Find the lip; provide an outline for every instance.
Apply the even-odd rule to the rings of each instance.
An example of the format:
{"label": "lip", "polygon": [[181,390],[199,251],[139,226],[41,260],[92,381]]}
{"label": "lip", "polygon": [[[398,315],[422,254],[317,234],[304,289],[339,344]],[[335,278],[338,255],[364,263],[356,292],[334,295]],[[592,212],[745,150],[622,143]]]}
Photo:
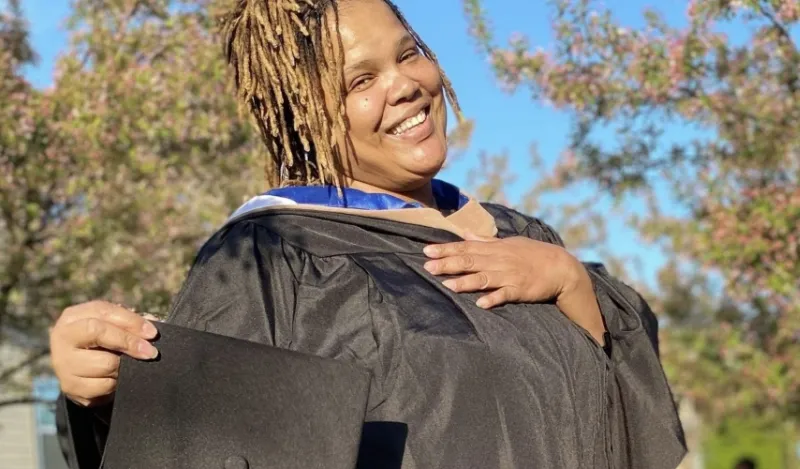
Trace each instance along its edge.
{"label": "lip", "polygon": [[[421,124],[399,135],[395,135],[388,132],[385,132],[388,137],[395,140],[410,143],[418,143],[424,140],[433,134],[434,129],[432,115],[432,111],[429,107],[425,106],[409,116],[399,121],[398,124],[409,117],[412,117],[424,109],[428,108],[425,121]],[[393,125],[390,129],[395,127]]]}
{"label": "lip", "polygon": [[428,114],[430,114],[431,102],[426,102],[412,108],[408,111],[402,116],[397,119],[389,125],[385,127],[385,132],[390,135],[390,130],[394,128],[406,120],[417,115],[421,111],[428,108]]}

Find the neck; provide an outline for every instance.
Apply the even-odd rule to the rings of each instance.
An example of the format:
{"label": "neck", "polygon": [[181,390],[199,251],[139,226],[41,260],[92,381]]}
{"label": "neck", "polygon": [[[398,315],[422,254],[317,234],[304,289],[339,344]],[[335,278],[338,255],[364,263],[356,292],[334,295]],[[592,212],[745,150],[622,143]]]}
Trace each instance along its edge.
{"label": "neck", "polygon": [[370,184],[357,181],[350,181],[349,187],[371,193],[385,193],[402,199],[411,202],[417,202],[429,208],[436,208],[436,202],[433,193],[432,185],[430,181],[418,188],[411,191],[403,192],[397,192],[377,187]]}

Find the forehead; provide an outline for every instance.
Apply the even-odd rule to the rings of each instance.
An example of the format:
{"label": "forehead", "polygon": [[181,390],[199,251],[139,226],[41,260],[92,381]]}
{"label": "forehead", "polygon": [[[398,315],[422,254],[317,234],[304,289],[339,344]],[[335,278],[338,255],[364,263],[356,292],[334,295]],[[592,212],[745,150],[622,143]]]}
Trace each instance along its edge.
{"label": "forehead", "polygon": [[382,0],[346,0],[339,3],[339,32],[344,50],[346,60],[378,50],[387,44],[396,44],[399,39],[408,34],[405,28],[389,6]]}

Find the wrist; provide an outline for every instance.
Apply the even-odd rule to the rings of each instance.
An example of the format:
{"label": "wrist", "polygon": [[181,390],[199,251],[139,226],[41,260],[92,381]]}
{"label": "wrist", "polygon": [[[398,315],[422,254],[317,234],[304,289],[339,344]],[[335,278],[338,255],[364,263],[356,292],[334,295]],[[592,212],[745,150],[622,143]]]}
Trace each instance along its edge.
{"label": "wrist", "polygon": [[562,290],[556,301],[556,305],[564,314],[590,334],[601,346],[605,346],[605,337],[606,329],[594,290],[594,286],[587,270],[578,260],[570,255],[572,259],[572,267]]}
{"label": "wrist", "polygon": [[588,273],[583,264],[577,258],[564,249],[563,253],[565,257],[564,263],[566,267],[559,298],[563,296],[572,296],[577,293],[585,292],[587,288],[593,291],[593,286]]}

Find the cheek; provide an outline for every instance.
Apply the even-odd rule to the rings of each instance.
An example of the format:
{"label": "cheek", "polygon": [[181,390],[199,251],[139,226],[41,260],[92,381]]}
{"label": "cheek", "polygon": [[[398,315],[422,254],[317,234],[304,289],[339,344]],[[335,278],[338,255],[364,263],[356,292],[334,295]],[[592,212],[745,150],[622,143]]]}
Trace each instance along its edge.
{"label": "cheek", "polygon": [[443,83],[440,71],[436,65],[433,62],[426,60],[419,70],[418,79],[419,82],[426,91],[433,96],[436,96],[442,94],[443,88]]}
{"label": "cheek", "polygon": [[380,99],[373,95],[369,94],[349,96],[346,103],[346,110],[350,125],[351,138],[367,138],[371,135],[376,133],[380,127],[383,113],[383,107]]}

